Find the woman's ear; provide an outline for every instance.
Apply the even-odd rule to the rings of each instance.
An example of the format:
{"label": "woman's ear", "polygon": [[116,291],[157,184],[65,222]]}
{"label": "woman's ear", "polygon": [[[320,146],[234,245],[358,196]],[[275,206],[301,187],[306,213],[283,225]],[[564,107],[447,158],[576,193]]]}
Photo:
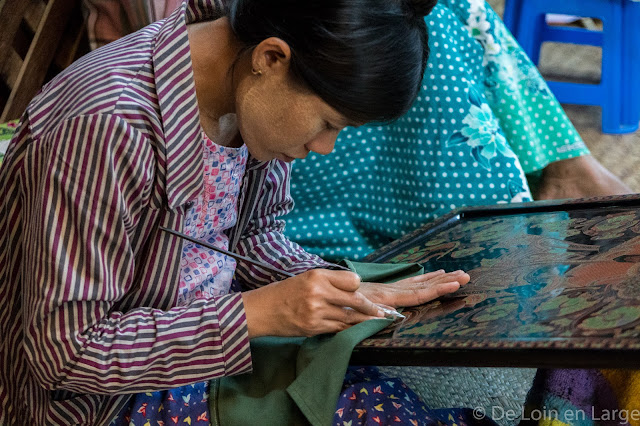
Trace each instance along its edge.
{"label": "woman's ear", "polygon": [[281,39],[276,37],[271,37],[264,40],[255,47],[252,53],[252,63],[253,73],[259,75],[276,72],[279,73],[288,73],[291,59],[291,51],[289,45]]}

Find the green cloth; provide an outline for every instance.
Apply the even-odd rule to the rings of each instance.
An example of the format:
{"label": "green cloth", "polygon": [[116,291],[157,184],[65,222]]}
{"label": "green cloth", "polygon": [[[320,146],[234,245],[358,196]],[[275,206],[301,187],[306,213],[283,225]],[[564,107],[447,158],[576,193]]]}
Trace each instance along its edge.
{"label": "green cloth", "polygon": [[[313,425],[330,425],[353,348],[361,341],[387,326],[393,320],[381,319],[363,322],[334,335],[323,335],[310,338],[285,338],[269,337],[253,339],[251,345],[253,373],[239,376],[226,377],[211,382],[209,399],[212,425],[230,425],[254,424],[258,421],[262,424],[297,425],[309,422]],[[370,264],[345,261],[346,265],[359,274],[363,282],[393,282],[423,273],[423,267],[415,264]]]}

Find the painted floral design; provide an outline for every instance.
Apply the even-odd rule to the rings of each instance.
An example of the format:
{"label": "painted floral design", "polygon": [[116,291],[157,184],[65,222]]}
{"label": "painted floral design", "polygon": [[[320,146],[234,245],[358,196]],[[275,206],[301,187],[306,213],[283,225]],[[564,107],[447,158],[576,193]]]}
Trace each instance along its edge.
{"label": "painted floral design", "polygon": [[584,320],[579,326],[581,328],[599,330],[607,330],[621,328],[637,322],[640,318],[640,307],[636,306],[620,306],[604,312],[600,312]]}
{"label": "painted floral design", "polygon": [[580,224],[577,229],[586,235],[590,236],[592,240],[602,240],[618,238],[622,236],[630,229],[634,228],[640,221],[634,213],[624,213],[622,214],[615,214],[607,215],[606,217],[589,220]]}
{"label": "painted floral design", "polygon": [[558,342],[576,347],[599,344],[601,339],[626,345],[624,338],[637,336],[640,329],[640,285],[637,279],[640,269],[640,237],[634,231],[640,215],[636,207],[619,207],[603,212],[596,209],[575,209],[569,213],[561,209],[557,212],[505,215],[497,219],[470,219],[434,235],[434,240],[458,241],[458,248],[443,256],[418,240],[412,243],[412,261],[423,264],[428,260],[430,270],[460,268],[469,272],[472,281],[462,289],[472,295],[465,298],[441,299],[420,307],[404,309],[407,319],[366,342],[368,346],[386,345],[384,338],[393,337],[393,345],[403,338],[402,344],[418,346],[458,344],[453,338],[472,337],[475,343],[492,344],[497,336],[506,340],[502,343],[518,342],[524,345],[552,345]]}

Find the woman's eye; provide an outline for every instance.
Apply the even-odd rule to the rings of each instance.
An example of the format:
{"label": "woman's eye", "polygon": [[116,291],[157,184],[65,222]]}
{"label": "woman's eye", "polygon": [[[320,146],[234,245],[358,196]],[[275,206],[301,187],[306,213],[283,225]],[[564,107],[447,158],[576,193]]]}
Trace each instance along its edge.
{"label": "woman's eye", "polygon": [[339,129],[338,129],[331,124],[332,123],[326,122],[326,127],[328,130],[335,131],[339,131]]}

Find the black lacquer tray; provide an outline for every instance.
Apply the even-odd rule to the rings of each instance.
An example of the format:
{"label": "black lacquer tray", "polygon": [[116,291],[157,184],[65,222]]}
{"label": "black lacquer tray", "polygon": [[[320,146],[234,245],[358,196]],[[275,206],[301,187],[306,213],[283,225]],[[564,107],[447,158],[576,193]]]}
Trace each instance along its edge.
{"label": "black lacquer tray", "polygon": [[364,261],[392,263],[420,263],[428,270],[466,270],[472,279],[458,294],[405,310],[407,317],[359,344],[352,354],[351,365],[399,365],[610,368],[640,368],[640,194],[554,202],[540,202],[459,209],[368,256]]}

